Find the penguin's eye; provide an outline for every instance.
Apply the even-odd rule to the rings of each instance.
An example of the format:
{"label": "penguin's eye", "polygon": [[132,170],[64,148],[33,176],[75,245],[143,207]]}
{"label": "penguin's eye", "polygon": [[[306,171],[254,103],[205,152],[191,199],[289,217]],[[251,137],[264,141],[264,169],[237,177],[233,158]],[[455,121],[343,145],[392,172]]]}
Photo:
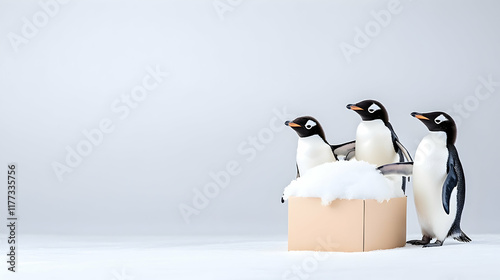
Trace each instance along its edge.
{"label": "penguin's eye", "polygon": [[308,120],[306,124],[305,125],[306,129],[310,129],[315,126],[316,126],[316,122],[312,121],[313,120]]}
{"label": "penguin's eye", "polygon": [[436,124],[439,124],[445,121],[448,121],[448,119],[442,114],[440,115],[434,120]]}
{"label": "penguin's eye", "polygon": [[368,109],[369,114],[370,113],[374,113],[376,111],[381,109],[377,104],[373,103]]}

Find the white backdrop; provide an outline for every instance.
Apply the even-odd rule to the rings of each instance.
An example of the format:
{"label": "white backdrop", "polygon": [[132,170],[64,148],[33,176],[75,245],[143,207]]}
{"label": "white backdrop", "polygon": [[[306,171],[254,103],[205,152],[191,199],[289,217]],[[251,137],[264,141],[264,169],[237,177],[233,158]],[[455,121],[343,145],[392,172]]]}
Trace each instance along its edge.
{"label": "white backdrop", "polygon": [[[426,128],[408,114],[413,111],[445,110],[460,120],[457,145],[466,172],[467,194],[462,226],[466,233],[500,233],[497,174],[498,110],[500,103],[500,3],[496,1],[304,1],[279,0],[231,1],[66,1],[2,1],[0,6],[0,125],[2,129],[0,161],[4,166],[13,161],[19,164],[19,232],[26,234],[287,234],[287,206],[278,202],[283,189],[295,176],[296,134],[282,124],[284,119],[311,114],[321,122],[331,144],[353,140],[359,117],[345,108],[346,104],[370,98],[380,100],[389,111],[390,119],[401,140],[413,155],[420,140],[426,133]],[[408,229],[411,234],[420,232],[409,185]],[[0,198],[0,209],[6,209],[6,198]],[[210,198],[198,193],[208,189]],[[0,211],[0,219],[5,220],[5,211]]]}

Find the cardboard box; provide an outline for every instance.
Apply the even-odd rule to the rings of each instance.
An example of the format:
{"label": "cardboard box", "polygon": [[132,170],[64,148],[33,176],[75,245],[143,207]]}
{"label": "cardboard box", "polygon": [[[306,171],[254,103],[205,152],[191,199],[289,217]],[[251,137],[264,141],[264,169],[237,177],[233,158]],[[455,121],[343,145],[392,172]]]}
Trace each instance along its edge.
{"label": "cardboard box", "polygon": [[407,197],[395,198],[380,203],[374,199],[360,200],[334,200],[329,206],[322,206],[320,198],[290,197],[288,201],[289,206],[288,221],[288,251],[295,251],[299,250],[318,251],[358,252],[401,247],[405,246],[406,238],[406,211]]}

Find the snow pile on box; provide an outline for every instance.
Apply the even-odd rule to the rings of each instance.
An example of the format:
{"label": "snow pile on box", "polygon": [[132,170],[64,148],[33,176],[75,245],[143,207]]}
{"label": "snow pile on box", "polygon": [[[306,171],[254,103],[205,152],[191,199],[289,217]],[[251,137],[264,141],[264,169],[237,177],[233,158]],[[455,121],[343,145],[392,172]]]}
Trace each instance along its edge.
{"label": "snow pile on box", "polygon": [[376,166],[363,161],[349,160],[351,161],[341,161],[322,164],[309,170],[307,173],[293,181],[285,188],[283,197],[285,200],[291,197],[318,197],[322,199],[322,204],[327,205],[336,199],[375,199],[380,202],[398,197],[405,197],[401,188],[395,188],[389,179],[383,176],[376,168]]}

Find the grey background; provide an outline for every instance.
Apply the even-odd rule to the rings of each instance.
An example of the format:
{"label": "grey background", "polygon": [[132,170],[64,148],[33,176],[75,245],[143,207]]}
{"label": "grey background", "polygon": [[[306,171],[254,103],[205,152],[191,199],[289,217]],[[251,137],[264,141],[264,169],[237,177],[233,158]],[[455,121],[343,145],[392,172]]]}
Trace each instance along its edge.
{"label": "grey background", "polygon": [[[5,171],[7,162],[18,161],[20,174],[19,210],[21,234],[287,234],[287,206],[278,202],[282,190],[295,176],[295,153],[297,137],[290,129],[274,130],[252,159],[237,149],[241,145],[247,148],[249,138],[267,132],[275,110],[286,110],[291,116],[312,115],[320,120],[331,144],[353,140],[360,117],[344,108],[346,104],[369,98],[380,100],[389,111],[391,121],[401,140],[413,155],[420,140],[426,133],[425,127],[408,115],[413,111],[444,110],[461,119],[457,145],[467,175],[467,200],[462,226],[467,233],[500,233],[497,174],[498,112],[500,87],[496,87],[489,97],[474,104],[474,94],[480,75],[500,82],[500,2],[493,1],[401,1],[402,10],[348,63],[339,46],[343,42],[353,45],[356,27],[364,28],[373,18],[370,12],[386,9],[388,1],[297,1],[285,0],[237,2],[221,21],[211,1],[72,1],[61,6],[59,11],[37,35],[15,52],[8,38],[9,31],[20,34],[24,17],[30,18],[41,9],[37,1],[0,1],[0,125],[2,129],[0,160]],[[73,148],[84,139],[82,130],[96,128],[103,118],[110,118],[116,126],[72,173],[65,174],[63,183],[58,180],[51,165],[55,161],[63,163],[68,145]],[[111,103],[140,83],[148,67],[157,65],[171,75],[122,121],[110,108]],[[191,205],[195,190],[213,181],[209,174],[223,170],[229,161],[236,161],[242,170],[187,224],[179,213],[179,204]],[[408,233],[420,232],[409,186]],[[467,104],[466,119],[454,110],[455,104]],[[0,209],[5,209],[5,193],[0,200]],[[0,211],[0,219],[5,220],[5,211]]]}

